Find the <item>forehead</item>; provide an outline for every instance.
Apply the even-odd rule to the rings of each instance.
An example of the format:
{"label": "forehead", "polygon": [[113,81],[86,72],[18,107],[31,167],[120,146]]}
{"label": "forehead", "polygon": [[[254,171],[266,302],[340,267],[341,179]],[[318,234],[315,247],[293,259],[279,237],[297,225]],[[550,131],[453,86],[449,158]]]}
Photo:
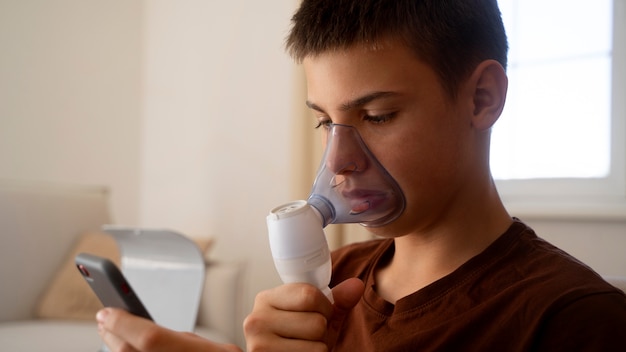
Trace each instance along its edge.
{"label": "forehead", "polygon": [[308,96],[309,101],[322,103],[326,101],[349,100],[367,93],[380,91],[417,92],[421,90],[437,90],[441,88],[435,72],[429,65],[418,59],[414,53],[406,46],[395,42],[386,42],[375,47],[368,47],[364,45],[354,45],[347,48],[327,51],[314,56],[309,56],[302,60],[307,80]]}

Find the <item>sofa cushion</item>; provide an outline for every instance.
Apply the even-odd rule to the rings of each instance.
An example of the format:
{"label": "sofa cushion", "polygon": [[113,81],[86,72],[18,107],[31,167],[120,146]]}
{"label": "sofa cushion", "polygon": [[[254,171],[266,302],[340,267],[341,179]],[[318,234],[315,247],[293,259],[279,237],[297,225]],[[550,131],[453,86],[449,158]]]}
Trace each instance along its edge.
{"label": "sofa cushion", "polygon": [[[43,351],[50,352],[92,352],[99,351],[103,344],[98,334],[95,320],[89,321],[80,320],[76,321],[68,320],[61,321],[57,320],[31,320],[0,323],[0,339],[2,351],[21,352]],[[195,332],[201,336],[216,342],[225,343],[232,343],[224,334],[212,329],[200,328]]]}
{"label": "sofa cushion", "polygon": [[56,273],[52,281],[39,300],[36,314],[37,318],[52,319],[94,319],[95,313],[103,306],[79,273],[73,260],[78,253],[85,252],[108,258],[120,266],[119,250],[113,237],[101,232],[87,232],[80,237],[74,247],[63,261],[62,265]]}
{"label": "sofa cushion", "polygon": [[246,314],[244,306],[246,266],[245,262],[231,261],[233,262],[216,261],[218,262],[208,263],[202,298],[200,302],[197,325],[220,331],[231,341],[239,342],[243,347],[244,341],[242,326],[242,322]]}
{"label": "sofa cushion", "polygon": [[0,276],[3,284],[0,284],[0,321],[30,319],[34,317],[37,303],[75,241],[85,231],[99,229],[102,225],[110,222],[108,211],[108,192],[106,188],[74,185],[61,185],[32,181],[12,181],[0,179],[0,236],[2,243],[0,247]]}
{"label": "sofa cushion", "polygon": [[2,341],[2,350],[15,352],[38,351],[61,352],[73,352],[98,351],[103,344],[97,332],[96,322],[78,321],[31,320],[29,321],[17,321],[0,323],[0,341]]}

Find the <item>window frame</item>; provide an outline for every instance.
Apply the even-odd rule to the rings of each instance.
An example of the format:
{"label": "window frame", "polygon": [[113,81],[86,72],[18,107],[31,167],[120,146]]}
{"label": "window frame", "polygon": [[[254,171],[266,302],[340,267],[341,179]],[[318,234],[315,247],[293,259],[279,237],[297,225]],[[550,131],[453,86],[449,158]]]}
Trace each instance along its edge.
{"label": "window frame", "polygon": [[611,164],[609,176],[602,178],[567,178],[511,180],[495,180],[496,185],[505,204],[513,216],[528,218],[558,218],[579,219],[626,220],[626,98],[626,39],[626,0],[613,0],[613,30],[611,101]]}

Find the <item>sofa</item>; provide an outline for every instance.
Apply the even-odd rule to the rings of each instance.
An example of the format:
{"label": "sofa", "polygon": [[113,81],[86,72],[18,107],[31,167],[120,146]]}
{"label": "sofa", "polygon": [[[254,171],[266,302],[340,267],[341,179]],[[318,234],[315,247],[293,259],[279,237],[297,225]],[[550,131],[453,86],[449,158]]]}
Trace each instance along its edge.
{"label": "sofa", "polygon": [[[60,184],[32,181],[0,180],[0,349],[4,351],[98,351],[103,344],[97,333],[95,313],[101,306],[74,266],[73,259],[76,253],[84,251],[118,260],[115,254],[115,242],[101,231],[101,226],[112,222],[109,211],[107,187]],[[210,259],[211,239],[194,239],[206,257],[205,279],[197,316],[196,333],[204,337],[220,342],[234,343],[244,348],[244,342],[242,330],[245,264],[237,262],[215,262]]]}

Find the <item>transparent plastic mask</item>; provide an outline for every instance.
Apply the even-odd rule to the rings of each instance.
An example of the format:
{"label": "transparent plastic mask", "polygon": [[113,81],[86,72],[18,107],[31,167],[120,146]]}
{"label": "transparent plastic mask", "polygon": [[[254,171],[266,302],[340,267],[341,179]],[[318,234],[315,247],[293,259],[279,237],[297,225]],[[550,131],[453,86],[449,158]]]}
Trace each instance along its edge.
{"label": "transparent plastic mask", "polygon": [[310,195],[307,202],[319,212],[323,219],[323,226],[332,223],[358,223],[370,227],[376,227],[385,225],[396,219],[403,212],[405,205],[405,200],[402,189],[366,146],[357,129],[352,126],[331,123],[328,133],[327,145]]}

